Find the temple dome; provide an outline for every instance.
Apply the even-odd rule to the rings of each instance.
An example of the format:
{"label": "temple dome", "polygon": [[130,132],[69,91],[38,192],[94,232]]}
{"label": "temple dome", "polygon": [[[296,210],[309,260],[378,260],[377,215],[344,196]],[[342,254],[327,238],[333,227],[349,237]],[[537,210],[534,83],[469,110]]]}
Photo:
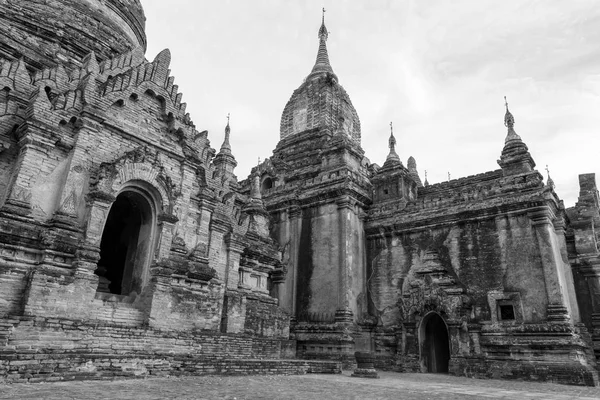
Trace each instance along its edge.
{"label": "temple dome", "polygon": [[139,0],[29,0],[25,2],[17,0],[6,0],[0,10],[0,58],[11,59],[23,58],[29,69],[37,70],[62,64],[68,67],[78,66],[86,55],[93,51],[100,62],[139,47],[146,49],[145,16]]}
{"label": "temple dome", "polygon": [[359,144],[361,137],[360,121],[357,113],[347,93],[340,84],[330,64],[326,44],[328,32],[323,21],[319,31],[319,47],[315,63],[310,73],[303,83],[294,92],[285,107],[281,118],[280,131],[280,140],[305,131],[319,128],[328,129],[333,133],[343,132]]}

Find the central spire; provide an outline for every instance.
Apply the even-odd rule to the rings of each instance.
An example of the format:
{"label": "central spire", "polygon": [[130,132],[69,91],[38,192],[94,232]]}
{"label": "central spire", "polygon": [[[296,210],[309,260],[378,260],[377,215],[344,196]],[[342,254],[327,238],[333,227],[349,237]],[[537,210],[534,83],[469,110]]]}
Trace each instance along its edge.
{"label": "central spire", "polygon": [[319,42],[319,47],[317,56],[315,64],[309,76],[310,77],[319,74],[324,73],[328,73],[332,74],[337,81],[337,77],[334,73],[330,64],[326,44],[328,37],[328,31],[325,25],[324,19],[325,9],[324,7],[322,11],[322,23],[320,28],[318,32]]}

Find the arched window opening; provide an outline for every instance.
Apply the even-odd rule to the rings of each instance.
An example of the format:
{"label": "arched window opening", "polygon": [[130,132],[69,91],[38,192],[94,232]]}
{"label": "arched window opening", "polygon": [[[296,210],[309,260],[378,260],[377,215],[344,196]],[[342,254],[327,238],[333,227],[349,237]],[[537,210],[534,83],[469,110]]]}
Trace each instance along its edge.
{"label": "arched window opening", "polygon": [[100,246],[100,259],[95,273],[100,277],[97,291],[121,295],[129,295],[133,293],[140,293],[147,279],[147,265],[151,256],[152,237],[154,221],[153,209],[148,198],[140,191],[131,189],[125,191],[118,195],[111,208],[105,224]]}
{"label": "arched window opening", "polygon": [[51,87],[50,86],[46,86],[44,89],[47,97],[50,102],[53,102],[54,100],[57,96],[57,94],[53,92]]}
{"label": "arched window opening", "polygon": [[273,186],[273,182],[272,178],[268,177],[264,179],[261,186],[261,191],[268,190],[266,189],[271,189]]}
{"label": "arched window opening", "polygon": [[7,103],[10,93],[10,88],[6,87],[5,87],[1,90],[0,91],[0,103]]}

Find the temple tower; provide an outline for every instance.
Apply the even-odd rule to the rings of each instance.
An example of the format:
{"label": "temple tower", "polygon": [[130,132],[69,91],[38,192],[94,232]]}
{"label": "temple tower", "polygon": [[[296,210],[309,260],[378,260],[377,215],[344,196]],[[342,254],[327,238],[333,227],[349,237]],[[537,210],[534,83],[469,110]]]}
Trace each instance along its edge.
{"label": "temple tower", "polygon": [[237,165],[237,161],[236,161],[231,149],[230,140],[230,133],[231,131],[229,121],[229,114],[227,117],[227,124],[225,128],[225,133],[224,140],[221,146],[220,150],[215,157],[213,162],[215,166],[215,175],[224,178],[222,179],[233,178],[234,176],[234,170]]}
{"label": "temple tower", "polygon": [[269,164],[270,176],[261,175],[262,182],[268,179],[269,186],[263,185],[263,199],[274,221],[271,234],[284,248],[284,257],[288,262],[287,278],[278,293],[280,303],[297,321],[295,331],[299,352],[309,353],[322,347],[323,332],[328,332],[328,350],[332,358],[339,358],[339,354],[354,354],[354,339],[343,332],[356,325],[366,313],[363,218],[365,206],[371,202],[371,187],[366,166],[368,162],[361,147],[360,121],[347,93],[340,84],[330,64],[326,43],[328,32],[323,19],[318,33],[319,45],[315,64],[303,83],[294,91],[283,112],[281,120],[280,140],[271,159],[259,166],[259,171],[267,171],[265,165]]}

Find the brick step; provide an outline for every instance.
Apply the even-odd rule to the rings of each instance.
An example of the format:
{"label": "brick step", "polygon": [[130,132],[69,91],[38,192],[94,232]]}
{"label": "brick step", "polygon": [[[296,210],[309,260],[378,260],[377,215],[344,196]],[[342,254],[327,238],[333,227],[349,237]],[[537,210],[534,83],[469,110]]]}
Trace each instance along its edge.
{"label": "brick step", "polygon": [[337,374],[342,372],[341,362],[316,360],[276,359],[207,359],[203,357],[170,359],[153,358],[143,359],[132,357],[120,357],[114,356],[101,359],[88,359],[84,357],[74,357],[71,361],[67,358],[57,359],[26,359],[8,358],[3,371],[0,370],[0,382],[34,382],[64,380],[108,379],[119,379],[142,378],[150,376],[213,375],[294,375],[312,373],[330,373]]}

